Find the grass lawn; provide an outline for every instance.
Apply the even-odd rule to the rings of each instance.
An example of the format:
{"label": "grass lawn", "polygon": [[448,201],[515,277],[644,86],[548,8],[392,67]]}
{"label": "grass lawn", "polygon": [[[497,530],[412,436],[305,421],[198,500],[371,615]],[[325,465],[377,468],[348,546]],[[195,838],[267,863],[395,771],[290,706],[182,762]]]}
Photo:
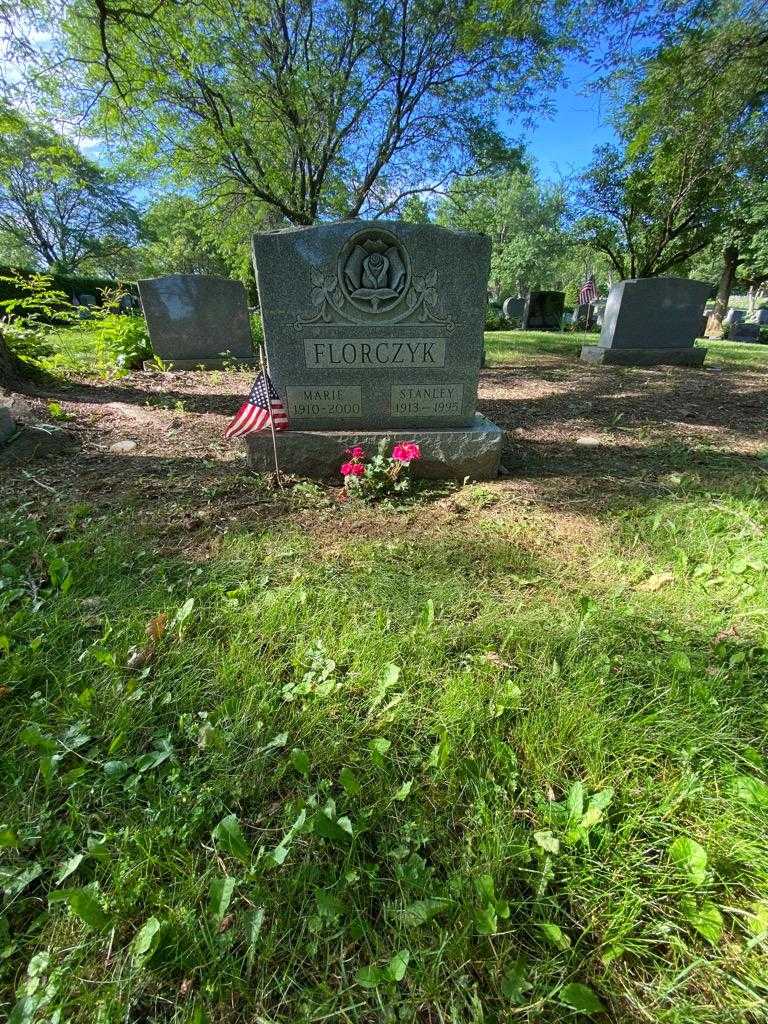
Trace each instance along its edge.
{"label": "grass lawn", "polygon": [[[663,466],[654,483],[608,495],[605,465],[578,501],[536,497],[534,478],[422,492],[402,505],[357,509],[312,484],[277,493],[229,460],[215,477],[213,457],[167,453],[120,462],[106,486],[92,454],[14,471],[1,508],[0,596],[0,1020],[77,1024],[302,1024],[306,1022],[468,1024],[604,1021],[661,1024],[749,1024],[765,1020],[768,1001],[768,777],[766,766],[768,651],[768,466],[722,456],[717,465]],[[490,364],[535,365],[576,351],[579,336],[499,333],[488,336]],[[192,397],[183,411],[156,409],[161,444],[171,449],[175,430],[202,431]],[[731,348],[750,349],[749,369],[768,347],[712,345],[729,373]]]}
{"label": "grass lawn", "polygon": [[[578,358],[582,344],[596,344],[599,338],[597,333],[569,333],[547,332],[496,331],[486,333],[486,350],[489,365],[513,364],[533,355],[548,355]],[[701,339],[696,343],[709,349],[705,365],[760,369],[768,368],[768,345]]]}

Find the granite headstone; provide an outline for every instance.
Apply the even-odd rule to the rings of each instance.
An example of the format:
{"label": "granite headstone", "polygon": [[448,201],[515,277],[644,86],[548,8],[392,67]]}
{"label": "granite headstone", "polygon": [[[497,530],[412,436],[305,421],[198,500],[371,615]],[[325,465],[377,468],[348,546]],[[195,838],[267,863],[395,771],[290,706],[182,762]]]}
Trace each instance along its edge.
{"label": "granite headstone", "polygon": [[511,296],[504,300],[502,307],[502,311],[504,316],[507,321],[518,321],[521,319],[524,307],[524,301],[521,297]]}
{"label": "granite headstone", "polygon": [[730,323],[728,334],[728,340],[733,341],[758,343],[760,336],[760,325],[756,323],[749,323],[742,321]]}
{"label": "granite headstone", "polygon": [[240,281],[211,276],[175,274],[163,277],[138,281],[139,291],[153,349],[157,356],[179,369],[199,367],[217,368],[232,360],[241,363],[254,363],[255,359],[252,344],[245,288]]}
{"label": "granite headstone", "polygon": [[556,291],[531,291],[526,298],[522,316],[522,329],[527,330],[548,330],[552,331],[561,329],[565,297],[564,292]]}
{"label": "granite headstone", "polygon": [[[423,441],[424,460],[413,468],[441,475],[469,474],[473,445],[486,452],[480,476],[494,475],[487,457],[497,467],[502,432],[476,413],[490,258],[490,241],[486,236],[429,225],[389,221],[349,221],[254,234],[253,249],[271,378],[286,407],[291,430],[279,435],[279,444],[289,470],[323,476],[346,442],[372,445],[377,437]],[[269,459],[269,451],[257,434],[248,439],[252,465],[261,468],[262,447]],[[451,462],[452,446],[463,453]]]}
{"label": "granite headstone", "polygon": [[735,324],[743,322],[746,317],[746,313],[744,310],[736,308],[729,308],[723,321],[725,323],[730,324]]}
{"label": "granite headstone", "polygon": [[581,359],[589,362],[634,365],[672,364],[685,365],[702,365],[707,350],[693,346],[701,327],[702,309],[711,289],[709,284],[693,280],[670,277],[623,280],[612,287],[608,297],[599,344],[582,346]]}
{"label": "granite headstone", "polygon": [[414,426],[467,426],[475,416],[479,370],[481,365],[490,243],[486,237],[433,226],[379,221],[351,221],[254,235],[254,255],[271,376],[286,405],[290,424],[297,429],[327,429],[339,426],[381,429]]}

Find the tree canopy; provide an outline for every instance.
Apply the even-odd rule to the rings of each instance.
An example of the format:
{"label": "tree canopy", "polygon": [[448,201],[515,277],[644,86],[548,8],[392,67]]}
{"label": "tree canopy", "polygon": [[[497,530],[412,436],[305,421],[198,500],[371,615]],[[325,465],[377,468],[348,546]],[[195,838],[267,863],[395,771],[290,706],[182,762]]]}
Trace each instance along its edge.
{"label": "tree canopy", "polygon": [[28,253],[32,263],[71,272],[88,260],[95,261],[105,267],[127,247],[137,241],[139,228],[138,215],[121,184],[80,152],[74,144],[46,128],[31,124],[17,112],[0,107],[0,134],[4,134],[4,145],[0,151],[0,232],[19,253]]}

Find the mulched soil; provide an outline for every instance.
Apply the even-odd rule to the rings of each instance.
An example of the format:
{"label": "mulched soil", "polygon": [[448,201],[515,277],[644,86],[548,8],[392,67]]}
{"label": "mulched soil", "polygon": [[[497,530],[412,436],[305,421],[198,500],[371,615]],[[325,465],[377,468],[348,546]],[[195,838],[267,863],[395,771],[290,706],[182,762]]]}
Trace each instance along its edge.
{"label": "mulched soil", "polygon": [[[717,368],[630,369],[592,366],[559,356],[542,356],[523,365],[492,366],[482,372],[478,409],[506,430],[503,477],[488,486],[497,501],[540,505],[560,515],[600,514],[607,501],[639,501],[676,487],[681,474],[692,474],[724,492],[738,479],[764,476],[768,466],[768,374]],[[49,423],[65,446],[16,463],[0,463],[0,497],[30,504],[30,514],[50,518],[57,507],[80,502],[97,512],[118,514],[129,507],[170,535],[189,533],[204,525],[217,532],[246,517],[263,526],[286,516],[313,528],[319,511],[277,499],[262,478],[248,476],[243,442],[224,442],[223,428],[250,388],[251,374],[216,372],[139,372],[113,382],[80,378],[35,388],[15,399],[15,415],[26,422]],[[466,512],[454,487],[436,491],[430,511],[422,516],[432,530]],[[347,531],[367,533],[383,528],[381,516],[348,517]],[[50,402],[58,403],[67,419],[50,415]]]}

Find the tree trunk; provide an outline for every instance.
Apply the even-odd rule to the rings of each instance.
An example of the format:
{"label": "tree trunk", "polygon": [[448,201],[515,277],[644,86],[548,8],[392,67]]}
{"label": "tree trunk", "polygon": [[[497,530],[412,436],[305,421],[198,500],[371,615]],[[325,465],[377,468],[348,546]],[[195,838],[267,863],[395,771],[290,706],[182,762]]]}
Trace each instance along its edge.
{"label": "tree trunk", "polygon": [[713,340],[722,338],[724,333],[723,320],[727,312],[729,300],[735,278],[739,256],[738,249],[734,244],[730,244],[725,247],[723,255],[723,268],[719,284],[713,312],[709,316],[705,331],[705,336]]}
{"label": "tree trunk", "polygon": [[12,390],[18,390],[19,386],[27,375],[23,362],[12,353],[5,342],[0,331],[0,387]]}

